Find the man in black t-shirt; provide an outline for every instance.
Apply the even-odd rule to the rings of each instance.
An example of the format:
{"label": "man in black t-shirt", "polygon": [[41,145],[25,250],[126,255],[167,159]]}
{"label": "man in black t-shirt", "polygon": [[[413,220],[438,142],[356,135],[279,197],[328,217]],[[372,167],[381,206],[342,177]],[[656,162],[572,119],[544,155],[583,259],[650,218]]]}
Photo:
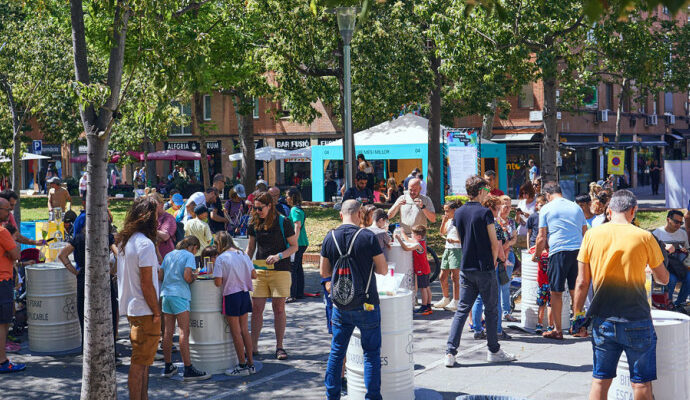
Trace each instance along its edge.
{"label": "man in black t-shirt", "polygon": [[343,201],[351,199],[356,200],[364,204],[373,204],[374,200],[373,193],[371,189],[367,188],[368,179],[366,174],[362,171],[358,171],[356,177],[356,183],[354,187],[350,187],[344,194]]}
{"label": "man in black t-shirt", "polygon": [[[381,370],[380,355],[381,340],[379,299],[375,279],[372,275],[366,303],[372,305],[373,309],[360,308],[353,310],[341,310],[334,304],[331,320],[333,336],[331,349],[328,361],[325,379],[328,399],[340,398],[341,388],[341,374],[343,361],[354,327],[359,327],[361,334],[361,344],[363,349],[365,382],[368,382],[366,399],[380,399]],[[330,278],[333,273],[333,267],[341,255],[347,253],[351,240],[359,230],[361,202],[352,199],[344,201],[340,212],[343,223],[333,231],[338,245],[334,242],[332,235],[328,233],[323,241],[320,262],[320,270],[322,278]],[[386,274],[388,267],[380,246],[373,232],[364,228],[356,237],[351,254],[354,258],[353,285],[366,285],[373,267],[375,273]],[[364,290],[365,286],[356,289]]]}
{"label": "man in black t-shirt", "polygon": [[463,328],[470,311],[478,295],[481,294],[484,305],[488,349],[487,356],[487,362],[501,362],[512,361],[516,359],[514,355],[504,352],[500,347],[497,334],[498,314],[497,304],[498,298],[498,283],[496,277],[496,268],[500,244],[497,239],[493,215],[491,211],[481,205],[491,190],[487,181],[475,175],[466,180],[466,191],[471,200],[455,211],[454,224],[458,232],[463,251],[460,273],[461,274],[460,301],[453,319],[447,345],[445,360],[445,367],[454,367]]}

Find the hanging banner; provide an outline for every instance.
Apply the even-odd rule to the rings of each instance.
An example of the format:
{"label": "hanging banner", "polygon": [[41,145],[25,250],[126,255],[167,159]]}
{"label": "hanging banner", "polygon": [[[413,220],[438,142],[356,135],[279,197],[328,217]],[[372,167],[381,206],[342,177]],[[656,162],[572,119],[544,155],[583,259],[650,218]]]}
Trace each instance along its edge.
{"label": "hanging banner", "polygon": [[624,175],[625,155],[625,150],[608,150],[608,174],[617,175]]}
{"label": "hanging banner", "polygon": [[448,194],[453,195],[466,195],[465,183],[467,178],[478,173],[480,154],[478,130],[462,128],[456,129],[445,129],[443,137],[447,147],[447,176],[449,188]]}

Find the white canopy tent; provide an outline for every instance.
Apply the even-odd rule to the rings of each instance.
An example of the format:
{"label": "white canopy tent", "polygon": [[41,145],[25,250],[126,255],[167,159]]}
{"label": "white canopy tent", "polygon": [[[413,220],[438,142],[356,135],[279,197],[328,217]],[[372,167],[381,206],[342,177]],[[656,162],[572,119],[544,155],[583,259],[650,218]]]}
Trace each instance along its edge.
{"label": "white canopy tent", "polygon": [[[287,150],[275,148],[275,147],[266,146],[255,150],[255,160],[260,161],[272,161],[284,159],[289,158],[294,158],[290,154],[291,152]],[[242,153],[236,153],[229,156],[229,161],[240,161],[243,157]]]}
{"label": "white canopy tent", "polygon": [[[369,146],[399,144],[428,144],[428,119],[412,113],[409,113],[396,119],[387,121],[367,129],[354,134],[354,141],[356,146]],[[340,139],[328,144],[327,146],[337,146],[342,147],[344,141]],[[443,142],[443,130],[447,128],[441,125],[440,141]]]}
{"label": "white canopy tent", "polygon": [[[21,159],[22,161],[33,160],[49,159],[50,157],[45,156],[32,153],[24,153]],[[6,157],[4,153],[4,151],[0,150],[0,162],[12,162],[11,158]]]}

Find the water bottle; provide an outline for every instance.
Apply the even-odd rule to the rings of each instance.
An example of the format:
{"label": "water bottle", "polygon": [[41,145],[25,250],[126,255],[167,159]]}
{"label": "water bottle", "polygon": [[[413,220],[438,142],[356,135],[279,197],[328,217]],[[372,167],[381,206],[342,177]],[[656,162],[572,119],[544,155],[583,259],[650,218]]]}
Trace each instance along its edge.
{"label": "water bottle", "polygon": [[647,267],[646,271],[645,292],[646,290],[647,299],[650,306],[652,305],[652,275],[651,270]]}
{"label": "water bottle", "polygon": [[401,224],[397,223],[395,225],[394,233],[394,237],[395,237],[401,234],[401,230],[400,225]]}

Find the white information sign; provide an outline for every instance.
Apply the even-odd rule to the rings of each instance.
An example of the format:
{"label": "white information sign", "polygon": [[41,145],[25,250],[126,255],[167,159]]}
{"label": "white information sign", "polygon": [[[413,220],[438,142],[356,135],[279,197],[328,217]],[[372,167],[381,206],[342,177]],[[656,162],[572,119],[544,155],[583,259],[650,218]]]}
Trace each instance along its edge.
{"label": "white information sign", "polygon": [[451,195],[466,195],[465,182],[471,176],[477,174],[477,163],[478,159],[477,148],[474,146],[449,146],[448,149],[449,168],[448,177]]}

